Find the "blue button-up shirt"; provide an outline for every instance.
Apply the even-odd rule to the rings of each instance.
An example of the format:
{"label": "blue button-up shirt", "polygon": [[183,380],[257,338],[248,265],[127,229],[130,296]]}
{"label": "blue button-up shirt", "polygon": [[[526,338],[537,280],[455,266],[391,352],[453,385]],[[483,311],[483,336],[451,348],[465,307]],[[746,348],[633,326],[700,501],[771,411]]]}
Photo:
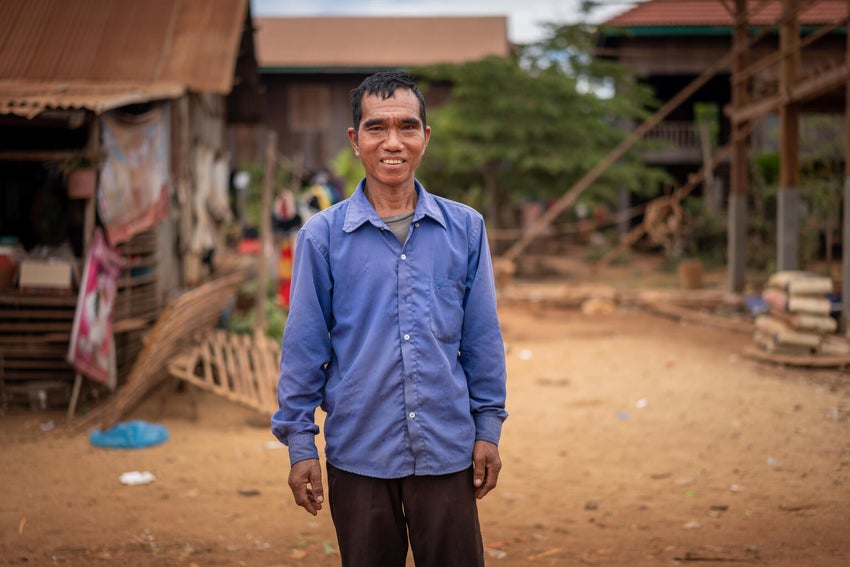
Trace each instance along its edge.
{"label": "blue button-up shirt", "polygon": [[272,418],[272,431],[289,449],[291,463],[319,457],[314,436],[320,431],[313,416],[319,405],[326,413],[324,431],[327,460],[336,467],[357,474],[381,478],[454,473],[469,467],[476,439],[498,443],[505,412],[506,381],[504,351],[497,314],[492,265],[482,216],[469,206],[431,195],[416,181],[418,197],[408,237],[403,245],[378,215],[365,196],[362,181],[352,197],[313,216],[299,231],[295,248],[290,309],[283,337],[278,393],[280,408]]}

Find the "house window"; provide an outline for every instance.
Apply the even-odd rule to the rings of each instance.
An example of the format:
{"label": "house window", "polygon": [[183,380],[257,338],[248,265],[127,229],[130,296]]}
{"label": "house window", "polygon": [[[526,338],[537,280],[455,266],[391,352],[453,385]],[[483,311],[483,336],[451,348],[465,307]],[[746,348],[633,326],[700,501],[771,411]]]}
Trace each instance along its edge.
{"label": "house window", "polygon": [[329,126],[330,91],[327,85],[291,85],[289,89],[288,119],[291,131],[296,132],[312,132],[326,130]]}

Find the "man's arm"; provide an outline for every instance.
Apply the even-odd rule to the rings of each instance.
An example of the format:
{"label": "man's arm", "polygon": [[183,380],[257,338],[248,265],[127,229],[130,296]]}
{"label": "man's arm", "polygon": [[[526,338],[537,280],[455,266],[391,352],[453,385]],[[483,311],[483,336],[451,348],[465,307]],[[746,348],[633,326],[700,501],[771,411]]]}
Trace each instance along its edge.
{"label": "man's arm", "polygon": [[324,368],[331,356],[329,332],[331,285],[326,252],[303,229],[299,232],[295,253],[291,294],[291,306],[282,342],[280,374],[278,386],[279,409],[272,418],[272,431],[279,440],[288,446],[291,468],[289,480],[296,502],[313,515],[321,508],[322,480],[315,437],[319,430],[315,422],[315,409],[320,405],[326,377]]}
{"label": "man's arm", "polygon": [[506,372],[503,343],[497,313],[495,285],[491,257],[482,220],[476,237],[473,241],[469,263],[471,277],[465,302],[463,330],[460,352],[460,361],[467,377],[470,399],[470,406],[476,429],[476,438],[473,452],[475,496],[480,499],[495,488],[502,465],[498,448],[502,424],[508,415],[505,409],[506,391]]}
{"label": "man's arm", "polygon": [[459,361],[467,377],[470,400],[470,409],[476,426],[476,441],[486,441],[498,446],[503,421],[508,417],[505,409],[506,393],[506,371],[504,347],[497,312],[495,283],[491,258],[483,223],[480,218],[477,231],[470,235],[469,276],[464,306],[464,317]]}

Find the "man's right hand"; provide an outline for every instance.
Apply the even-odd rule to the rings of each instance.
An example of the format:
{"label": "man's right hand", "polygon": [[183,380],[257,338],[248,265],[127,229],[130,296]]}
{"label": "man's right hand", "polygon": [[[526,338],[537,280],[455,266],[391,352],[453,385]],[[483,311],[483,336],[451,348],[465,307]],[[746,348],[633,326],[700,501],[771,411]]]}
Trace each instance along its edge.
{"label": "man's right hand", "polygon": [[322,477],[319,459],[308,459],[294,464],[291,468],[288,482],[294,496],[295,502],[315,517],[318,511],[322,509],[323,496]]}

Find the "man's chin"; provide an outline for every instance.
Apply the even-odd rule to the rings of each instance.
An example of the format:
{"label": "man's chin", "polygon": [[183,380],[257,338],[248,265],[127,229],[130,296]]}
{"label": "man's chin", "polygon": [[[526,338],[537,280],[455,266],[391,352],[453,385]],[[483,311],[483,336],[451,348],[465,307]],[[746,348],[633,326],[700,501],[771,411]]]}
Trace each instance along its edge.
{"label": "man's chin", "polygon": [[399,190],[408,188],[413,186],[413,178],[406,175],[399,175],[395,176],[387,175],[374,176],[373,179],[374,183],[379,185],[387,189]]}

